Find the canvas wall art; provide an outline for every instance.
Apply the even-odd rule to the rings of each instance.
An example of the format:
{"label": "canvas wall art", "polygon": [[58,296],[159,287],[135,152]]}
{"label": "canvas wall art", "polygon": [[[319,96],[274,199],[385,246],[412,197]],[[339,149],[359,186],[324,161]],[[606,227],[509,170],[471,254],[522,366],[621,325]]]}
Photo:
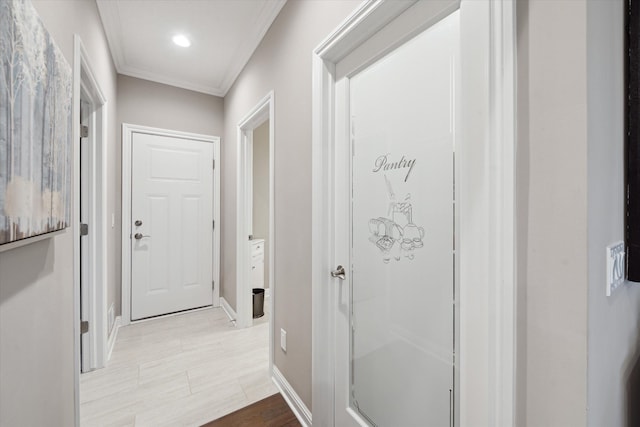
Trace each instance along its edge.
{"label": "canvas wall art", "polygon": [[26,0],[0,0],[0,245],[63,229],[70,225],[71,201],[72,135],[72,73],[71,68],[43,25],[30,1]]}

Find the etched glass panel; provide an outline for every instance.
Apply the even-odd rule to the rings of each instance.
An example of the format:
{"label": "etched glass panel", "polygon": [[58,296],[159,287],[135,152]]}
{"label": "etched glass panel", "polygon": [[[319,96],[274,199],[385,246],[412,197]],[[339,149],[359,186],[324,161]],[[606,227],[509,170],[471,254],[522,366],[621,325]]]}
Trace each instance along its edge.
{"label": "etched glass panel", "polygon": [[350,82],[350,107],[353,150],[352,162],[351,275],[351,407],[371,424],[378,426],[442,426],[451,424],[453,383],[454,343],[454,163],[455,98],[457,77],[459,20],[457,11],[353,77]]}

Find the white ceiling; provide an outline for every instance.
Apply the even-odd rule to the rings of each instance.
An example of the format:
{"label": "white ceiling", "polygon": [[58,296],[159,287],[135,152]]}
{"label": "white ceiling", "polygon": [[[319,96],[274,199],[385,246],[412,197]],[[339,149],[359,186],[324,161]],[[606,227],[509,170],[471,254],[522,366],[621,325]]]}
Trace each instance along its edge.
{"label": "white ceiling", "polygon": [[[287,0],[96,0],[117,71],[122,74],[218,96],[225,95]],[[176,46],[171,39],[176,33],[183,33],[191,39],[192,45],[186,49]]]}

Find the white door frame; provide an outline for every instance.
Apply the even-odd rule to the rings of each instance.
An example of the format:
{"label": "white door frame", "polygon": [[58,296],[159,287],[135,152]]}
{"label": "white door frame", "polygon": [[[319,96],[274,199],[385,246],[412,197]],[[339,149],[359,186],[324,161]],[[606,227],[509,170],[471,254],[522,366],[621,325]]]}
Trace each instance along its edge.
{"label": "white door frame", "polygon": [[251,256],[248,238],[252,225],[252,136],[254,129],[269,120],[269,258],[270,324],[269,330],[270,334],[269,369],[272,373],[274,345],[274,332],[273,309],[276,296],[275,269],[275,189],[274,185],[275,167],[275,117],[274,92],[271,91],[253,107],[237,125],[237,202],[236,209],[238,221],[236,239],[236,275],[237,279],[236,296],[236,326],[242,328],[251,326],[253,322],[250,278],[251,264]]}
{"label": "white door frame", "polygon": [[73,99],[73,218],[73,237],[74,317],[74,381],[75,425],[79,426],[79,395],[80,359],[80,318],[81,314],[80,299],[80,229],[79,225],[80,195],[80,98],[88,98],[92,105],[89,121],[91,130],[87,143],[89,147],[89,186],[90,190],[89,211],[89,275],[92,286],[88,286],[89,302],[89,347],[85,350],[89,351],[89,369],[104,368],[107,358],[107,314],[106,310],[107,258],[107,206],[106,202],[107,164],[106,146],[107,136],[107,101],[96,78],[87,52],[79,35],[75,34],[74,39]]}
{"label": "white door frame", "polygon": [[[456,194],[460,228],[459,281],[457,311],[456,348],[460,349],[456,366],[456,425],[512,426],[515,422],[515,97],[515,6],[513,0],[462,0],[461,17],[461,91],[468,94],[460,110],[459,141]],[[315,49],[313,56],[312,213],[312,346],[313,426],[332,426],[334,421],[334,369],[335,333],[333,329],[336,292],[328,274],[335,268],[333,236],[335,206],[332,199],[334,180],[334,119],[336,111],[335,82],[336,64],[413,4],[414,0],[404,1],[367,0]]]}
{"label": "white door frame", "polygon": [[122,123],[122,237],[121,241],[122,257],[122,290],[121,294],[122,308],[122,325],[144,321],[144,319],[132,322],[131,317],[131,236],[132,232],[131,215],[131,208],[132,178],[131,174],[132,160],[132,139],[134,133],[143,133],[161,136],[180,138],[212,143],[215,165],[213,173],[213,218],[215,225],[213,229],[213,279],[215,283],[213,292],[212,307],[220,306],[220,226],[220,137],[207,135]]}

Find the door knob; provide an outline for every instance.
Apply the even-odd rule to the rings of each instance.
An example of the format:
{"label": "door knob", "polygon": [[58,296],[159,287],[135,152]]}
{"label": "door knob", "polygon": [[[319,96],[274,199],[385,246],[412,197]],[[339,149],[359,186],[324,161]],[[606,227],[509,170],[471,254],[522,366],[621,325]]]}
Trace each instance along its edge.
{"label": "door knob", "polygon": [[140,233],[136,233],[134,236],[135,239],[138,240],[143,239],[141,238],[152,237],[148,235],[144,235]]}
{"label": "door knob", "polygon": [[338,265],[336,269],[331,272],[331,276],[335,278],[338,278],[342,280],[345,280],[346,276],[345,270],[343,266],[339,265]]}

